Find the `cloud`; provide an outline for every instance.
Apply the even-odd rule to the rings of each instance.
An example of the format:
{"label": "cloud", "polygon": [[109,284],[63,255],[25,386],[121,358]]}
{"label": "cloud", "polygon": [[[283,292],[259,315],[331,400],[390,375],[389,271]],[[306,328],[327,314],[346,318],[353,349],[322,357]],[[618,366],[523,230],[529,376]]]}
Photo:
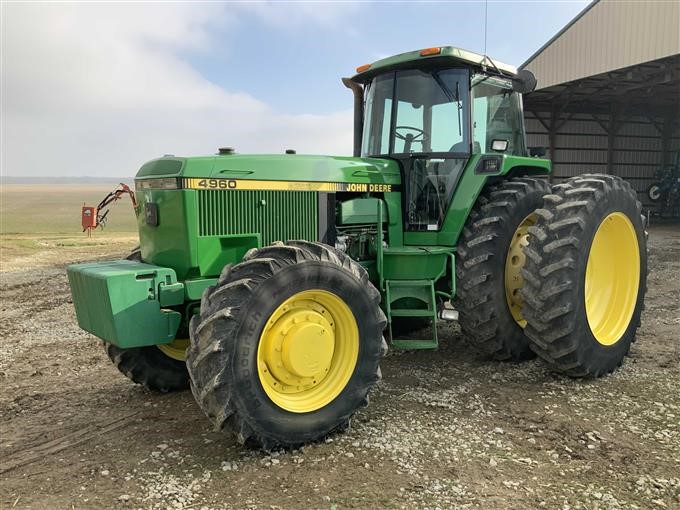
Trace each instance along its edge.
{"label": "cloud", "polygon": [[[281,152],[289,146],[303,152],[346,154],[351,152],[351,111],[344,111],[326,115],[283,115],[273,110],[267,103],[246,93],[229,91],[207,80],[189,64],[186,54],[215,51],[215,33],[225,33],[246,15],[261,17],[266,24],[277,24],[276,9],[262,5],[234,4],[5,4],[2,31],[3,88],[2,105],[3,128],[2,175],[42,176],[53,175],[131,176],[143,161],[164,153],[189,154],[213,153],[218,146],[233,145],[241,152]],[[323,24],[345,13],[336,9],[313,18],[306,6],[289,19]]]}
{"label": "cloud", "polygon": [[337,2],[326,2],[304,1],[294,3],[288,2],[261,1],[236,4],[240,12],[254,14],[261,20],[271,26],[289,30],[297,30],[302,26],[310,24],[337,30],[339,23],[347,20],[357,13],[360,7],[357,3]]}

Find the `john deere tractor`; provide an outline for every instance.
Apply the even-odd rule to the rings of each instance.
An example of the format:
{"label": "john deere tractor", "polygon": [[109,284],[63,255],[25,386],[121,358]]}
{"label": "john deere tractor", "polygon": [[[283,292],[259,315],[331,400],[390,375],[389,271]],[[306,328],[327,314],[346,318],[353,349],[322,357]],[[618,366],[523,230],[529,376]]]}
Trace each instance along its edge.
{"label": "john deere tractor", "polygon": [[550,160],[534,157],[526,147],[521,95],[536,86],[532,74],[455,47],[438,47],[401,54],[359,67],[354,77],[342,79],[354,95],[354,156],[348,157],[293,155],[239,155],[228,149],[208,157],[165,157],[143,164],[135,179],[140,247],[126,259],[69,266],[68,273],[79,326],[102,339],[112,363],[131,380],[161,392],[191,388],[196,401],[215,426],[235,433],[239,440],[266,447],[293,447],[346,428],[355,410],[368,403],[368,393],[380,378],[379,362],[390,344],[395,349],[436,349],[440,323],[456,319],[473,344],[498,360],[523,360],[538,355],[559,371],[574,377],[597,377],[610,373],[623,362],[639,326],[646,281],[646,240],[636,195],[627,183],[612,175],[582,175],[550,187]]}

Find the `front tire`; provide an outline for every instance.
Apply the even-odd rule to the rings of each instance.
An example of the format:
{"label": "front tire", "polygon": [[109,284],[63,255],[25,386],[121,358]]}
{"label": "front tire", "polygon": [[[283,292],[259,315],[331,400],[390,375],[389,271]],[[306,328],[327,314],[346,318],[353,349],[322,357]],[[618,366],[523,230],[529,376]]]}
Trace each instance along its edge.
{"label": "front tire", "polygon": [[206,290],[202,298],[200,315],[192,318],[190,329],[191,342],[187,360],[193,393],[200,407],[218,429],[225,428],[233,432],[241,443],[254,443],[268,450],[277,447],[293,447],[322,438],[336,430],[346,428],[352,415],[359,407],[368,403],[368,392],[380,378],[379,361],[387,349],[382,333],[387,321],[379,306],[380,294],[370,282],[366,271],[349,257],[323,244],[293,241],[250,251],[241,263],[225,268],[217,285]]}
{"label": "front tire", "polygon": [[537,211],[538,222],[530,231],[531,239],[523,272],[525,280],[523,312],[528,322],[526,330],[533,350],[556,370],[575,377],[597,377],[608,374],[620,366],[629,350],[639,326],[646,287],[647,265],[646,239],[641,214],[641,205],[629,183],[618,177],[594,174],[578,176],[553,187],[555,193],[545,197],[545,207]]}

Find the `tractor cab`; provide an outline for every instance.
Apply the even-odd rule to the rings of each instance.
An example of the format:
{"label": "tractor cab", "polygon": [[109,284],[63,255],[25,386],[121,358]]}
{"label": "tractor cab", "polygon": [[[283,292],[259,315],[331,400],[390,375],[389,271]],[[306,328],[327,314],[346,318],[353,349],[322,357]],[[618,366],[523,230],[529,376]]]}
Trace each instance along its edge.
{"label": "tractor cab", "polygon": [[[350,86],[359,97],[355,104],[361,111],[355,118],[355,154],[364,157],[386,158],[398,161],[402,170],[404,187],[404,231],[441,231],[455,191],[471,156],[484,154],[526,156],[522,116],[521,96],[518,90],[523,82],[514,68],[456,48],[442,47],[407,53],[359,67]],[[492,171],[498,168],[492,163],[487,163]],[[479,172],[488,171],[483,165]]]}

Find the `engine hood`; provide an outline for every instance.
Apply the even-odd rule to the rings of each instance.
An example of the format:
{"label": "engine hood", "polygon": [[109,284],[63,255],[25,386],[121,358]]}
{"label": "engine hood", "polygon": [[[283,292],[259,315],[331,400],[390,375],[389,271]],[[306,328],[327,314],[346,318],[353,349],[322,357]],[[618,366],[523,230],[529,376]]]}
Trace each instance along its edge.
{"label": "engine hood", "polygon": [[219,155],[206,157],[165,157],[151,161],[142,166],[135,179],[174,177],[197,179],[231,179],[248,180],[363,183],[400,184],[401,178],[398,165],[395,161],[383,159],[306,155]]}

